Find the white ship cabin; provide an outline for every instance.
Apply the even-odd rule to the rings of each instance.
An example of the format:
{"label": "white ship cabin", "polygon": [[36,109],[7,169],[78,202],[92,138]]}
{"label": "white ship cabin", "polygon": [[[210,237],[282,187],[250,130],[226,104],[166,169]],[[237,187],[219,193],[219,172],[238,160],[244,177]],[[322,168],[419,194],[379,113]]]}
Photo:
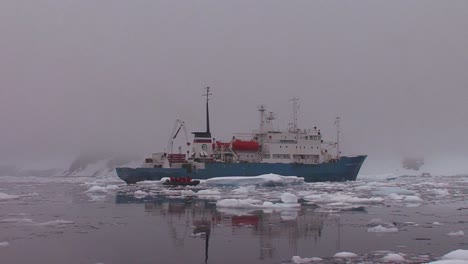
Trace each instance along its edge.
{"label": "white ship cabin", "polygon": [[297,99],[293,99],[294,107],[294,119],[287,131],[280,131],[274,130],[272,122],[275,118],[271,111],[267,117],[265,114],[266,109],[262,106],[258,109],[260,113],[260,122],[259,129],[255,136],[256,140],[262,144],[262,163],[291,163],[316,164],[333,161],[334,157],[331,155],[332,149],[337,145],[334,143],[323,143],[321,132],[315,127],[312,129],[299,129],[297,123]]}
{"label": "white ship cabin", "polygon": [[[168,146],[169,153],[154,153],[151,158],[145,159],[144,167],[155,168],[193,168],[204,168],[205,163],[214,162],[237,163],[284,163],[317,164],[336,161],[339,157],[338,142],[324,142],[320,131],[316,127],[307,130],[298,128],[297,123],[297,112],[298,108],[297,99],[293,99],[294,105],[294,119],[287,131],[281,131],[273,129],[273,121],[275,117],[272,112],[265,114],[266,110],[262,105],[259,109],[260,115],[260,120],[259,129],[250,134],[248,138],[244,140],[234,137],[228,142],[217,141],[211,136],[209,124],[208,99],[209,90],[207,88],[207,102],[206,106],[207,124],[206,132],[193,132],[194,138],[192,143],[189,143],[187,133],[183,121],[177,120],[170,140]],[[174,154],[172,151],[174,140],[182,128],[185,134],[187,149],[185,154],[179,146],[178,154]],[[336,123],[338,130],[337,138],[339,139],[339,117]]]}
{"label": "white ship cabin", "polygon": [[325,162],[332,162],[338,157],[331,154],[336,147],[336,143],[323,143],[321,132],[317,128],[306,130],[297,129],[297,120],[290,124],[290,128],[286,131],[280,131],[273,129],[273,124],[272,122],[275,118],[272,112],[265,116],[265,109],[263,106],[259,108],[260,114],[260,123],[259,130],[253,132],[251,138],[247,140],[241,140],[234,138],[229,142],[225,143],[216,141],[214,145],[214,157],[218,160],[223,162],[268,163],[290,163],[317,164]]}

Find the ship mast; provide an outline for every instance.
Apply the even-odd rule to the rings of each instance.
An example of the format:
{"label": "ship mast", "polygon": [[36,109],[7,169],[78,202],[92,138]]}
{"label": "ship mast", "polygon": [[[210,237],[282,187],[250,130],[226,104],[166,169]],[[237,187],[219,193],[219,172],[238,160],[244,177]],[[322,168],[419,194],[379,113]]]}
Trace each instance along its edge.
{"label": "ship mast", "polygon": [[299,102],[298,104],[299,99],[295,97],[289,100],[292,101],[293,105],[293,123],[290,124],[290,131],[293,132],[298,132],[298,116]]}
{"label": "ship mast", "polygon": [[210,87],[208,86],[204,89],[206,89],[206,93],[202,96],[206,96],[206,133],[209,134],[210,134],[210,130],[209,115],[209,96],[213,94],[211,93],[210,92]]}
{"label": "ship mast", "polygon": [[341,118],[340,117],[336,117],[335,123],[337,130],[337,158],[340,158],[340,132],[341,134],[340,122]]}
{"label": "ship mast", "polygon": [[259,130],[258,134],[262,134],[264,133],[265,119],[265,113],[266,109],[265,109],[264,105],[260,105],[258,108],[258,110],[260,113],[260,123]]}

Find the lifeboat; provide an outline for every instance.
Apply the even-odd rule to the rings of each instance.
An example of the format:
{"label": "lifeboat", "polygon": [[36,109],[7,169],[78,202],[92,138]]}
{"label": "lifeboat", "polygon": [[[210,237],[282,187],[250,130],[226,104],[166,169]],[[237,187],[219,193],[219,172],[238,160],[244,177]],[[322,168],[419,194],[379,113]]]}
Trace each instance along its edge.
{"label": "lifeboat", "polygon": [[236,139],[236,140],[232,142],[232,149],[235,151],[258,151],[260,147],[259,143],[255,141],[245,141]]}

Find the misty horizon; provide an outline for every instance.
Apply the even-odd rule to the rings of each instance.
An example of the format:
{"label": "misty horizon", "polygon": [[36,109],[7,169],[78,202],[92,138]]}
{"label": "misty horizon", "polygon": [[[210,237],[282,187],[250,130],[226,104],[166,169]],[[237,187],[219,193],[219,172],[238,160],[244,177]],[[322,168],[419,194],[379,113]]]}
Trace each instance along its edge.
{"label": "misty horizon", "polygon": [[211,1],[201,3],[158,1],[127,2],[45,1],[35,2],[3,1],[0,5],[0,81],[0,121],[2,125],[0,140],[0,157],[3,161],[42,160],[88,152],[103,152],[147,155],[165,149],[175,119],[185,120],[190,132],[205,129],[203,88],[210,85],[213,93],[210,103],[210,120],[213,137],[222,140],[229,140],[234,133],[251,131],[258,128],[258,106],[264,104],[278,116],[275,127],[285,129],[291,120],[291,97],[300,98],[299,127],[305,129],[320,127],[326,140],[334,140],[336,136],[333,123],[338,115],[342,120],[342,154],[368,154],[373,160],[400,159],[406,156],[467,157],[468,129],[466,101],[468,97],[468,54],[466,50],[468,43],[468,3],[464,1],[389,1],[385,2],[367,1],[351,2],[329,1],[297,2],[269,1],[228,3]]}

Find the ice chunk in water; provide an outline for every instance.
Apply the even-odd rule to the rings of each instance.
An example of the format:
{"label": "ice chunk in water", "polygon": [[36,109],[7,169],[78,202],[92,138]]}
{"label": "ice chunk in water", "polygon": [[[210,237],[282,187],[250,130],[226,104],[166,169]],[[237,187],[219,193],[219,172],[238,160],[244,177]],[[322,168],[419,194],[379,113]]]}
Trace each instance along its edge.
{"label": "ice chunk in water", "polygon": [[398,232],[398,228],[394,227],[385,227],[381,225],[377,225],[379,226],[372,227],[367,229],[367,232],[384,233]]}
{"label": "ice chunk in water", "polygon": [[407,196],[404,198],[404,202],[413,203],[421,203],[423,201],[419,196],[411,195],[413,196],[409,195],[411,196]]}
{"label": "ice chunk in water", "polygon": [[300,184],[304,183],[304,179],[296,176],[282,176],[275,174],[265,174],[265,175],[246,177],[239,176],[229,177],[220,177],[207,179],[204,183],[208,185],[232,185],[236,186],[257,185],[281,185],[296,184]]}
{"label": "ice chunk in water", "polygon": [[312,262],[316,262],[324,260],[322,259],[317,257],[307,258],[302,258],[299,256],[293,256],[292,258],[292,262],[296,264],[302,264]]}
{"label": "ice chunk in water", "polygon": [[450,232],[446,235],[453,236],[464,236],[464,231],[460,230],[460,231],[454,232]]}
{"label": "ice chunk in water", "polygon": [[444,259],[464,260],[468,261],[468,250],[459,249],[448,253],[441,258]]}
{"label": "ice chunk in water", "polygon": [[19,196],[15,195],[11,195],[4,193],[0,193],[0,201],[5,200],[9,200],[21,198]]}
{"label": "ice chunk in water", "polygon": [[358,256],[357,254],[350,252],[339,252],[334,255],[335,258],[354,258]]}
{"label": "ice chunk in water", "polygon": [[395,262],[400,263],[405,261],[404,257],[399,254],[391,253],[390,253],[381,259],[385,262]]}
{"label": "ice chunk in water", "polygon": [[9,242],[0,242],[0,247],[5,247],[10,245]]}
{"label": "ice chunk in water", "polygon": [[134,197],[138,199],[140,199],[145,197],[149,194],[148,193],[140,190],[138,190],[134,192]]}
{"label": "ice chunk in water", "polygon": [[290,204],[296,204],[298,200],[298,197],[296,195],[289,193],[283,193],[281,196],[281,200],[283,203]]}

